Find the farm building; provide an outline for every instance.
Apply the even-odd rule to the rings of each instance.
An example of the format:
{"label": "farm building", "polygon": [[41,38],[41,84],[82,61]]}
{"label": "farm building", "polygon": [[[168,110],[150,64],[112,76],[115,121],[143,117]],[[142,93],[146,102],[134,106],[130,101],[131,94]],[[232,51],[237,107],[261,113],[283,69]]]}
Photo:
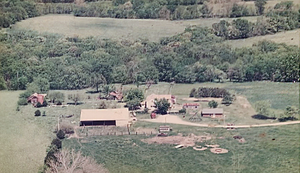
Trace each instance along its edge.
{"label": "farm building", "polygon": [[81,126],[126,126],[129,124],[130,118],[130,113],[127,108],[122,108],[118,109],[83,109],[81,110],[80,123]]}
{"label": "farm building", "polygon": [[197,103],[185,103],[183,106],[184,109],[195,109],[199,108],[199,104]]}
{"label": "farm building", "polygon": [[29,97],[28,97],[27,101],[30,102],[35,106],[36,106],[38,102],[42,104],[43,104],[44,99],[47,94],[39,94],[35,93],[33,94]]}
{"label": "farm building", "polygon": [[201,112],[201,116],[204,117],[218,118],[222,118],[223,116],[223,109],[221,108],[217,108],[213,109],[203,109]]}
{"label": "farm building", "polygon": [[146,100],[140,104],[143,106],[143,107],[151,109],[155,107],[154,101],[156,100],[154,99],[158,99],[159,100],[164,98],[169,101],[170,105],[171,108],[176,102],[176,100],[175,96],[171,95],[160,95],[152,94],[148,96],[147,96]]}
{"label": "farm building", "polygon": [[115,100],[122,101],[123,97],[123,94],[121,92],[113,91],[114,92],[110,92],[109,95],[111,97]]}

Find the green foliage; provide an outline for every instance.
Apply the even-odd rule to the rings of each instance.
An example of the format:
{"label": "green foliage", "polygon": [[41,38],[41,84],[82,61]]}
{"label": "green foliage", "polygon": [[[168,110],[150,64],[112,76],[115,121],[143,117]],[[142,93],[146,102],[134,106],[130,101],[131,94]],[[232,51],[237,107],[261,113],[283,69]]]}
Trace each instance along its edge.
{"label": "green foliage", "polygon": [[224,105],[229,106],[231,103],[232,105],[233,99],[234,98],[230,95],[225,95],[222,100],[222,104],[226,104]]}
{"label": "green foliage", "polygon": [[8,88],[7,87],[4,80],[2,76],[0,76],[0,90],[4,90]]}
{"label": "green foliage", "polygon": [[26,98],[20,98],[18,102],[18,105],[23,106],[28,104],[28,103]]}
{"label": "green foliage", "polygon": [[64,139],[65,137],[65,132],[63,130],[59,130],[56,135],[58,139]]}
{"label": "green foliage", "polygon": [[232,9],[230,16],[231,17],[235,17],[233,18],[238,17],[247,16],[249,15],[249,11],[246,6],[242,5],[237,5],[239,4],[234,3]]}
{"label": "green foliage", "polygon": [[125,97],[125,102],[132,100],[136,100],[135,99],[141,102],[144,100],[144,95],[143,91],[137,88],[133,89],[130,89],[127,93]]}
{"label": "green foliage", "polygon": [[39,102],[37,102],[36,106],[37,108],[42,107],[44,106]]}
{"label": "green foliage", "polygon": [[64,102],[65,97],[64,93],[56,91],[50,91],[48,95],[48,96],[50,100],[50,102],[54,103],[63,102]]}
{"label": "green foliage", "polygon": [[74,104],[77,105],[77,103],[82,100],[83,100],[83,96],[80,94],[69,94],[68,97],[68,99],[74,101]]}
{"label": "green foliage", "polygon": [[35,112],[35,116],[41,116],[41,114],[40,110],[36,110]]}
{"label": "green foliage", "polygon": [[262,15],[264,12],[265,6],[267,2],[265,1],[267,0],[257,0],[254,2],[257,9],[257,11],[258,15]]}
{"label": "green foliage", "polygon": [[61,140],[60,140],[56,138],[57,139],[53,139],[50,146],[48,147],[46,152],[47,152],[46,156],[44,160],[44,164],[48,166],[50,165],[48,164],[52,161],[55,161],[56,160],[55,153],[59,151],[60,148],[61,150],[62,144]]}
{"label": "green foliage", "polygon": [[191,91],[191,94],[189,95],[193,95],[192,96],[197,98],[202,97],[207,97],[220,98],[224,98],[226,96],[230,96],[230,94],[226,89],[220,88],[213,88],[203,87],[199,87],[198,90],[194,89],[194,87]]}
{"label": "green foliage", "polygon": [[46,112],[44,111],[43,110],[42,116],[46,116]]}
{"label": "green foliage", "polygon": [[216,101],[212,100],[213,101],[209,101],[208,106],[211,108],[217,108],[218,104]]}
{"label": "green foliage", "polygon": [[292,117],[299,117],[299,113],[300,113],[298,108],[294,106],[289,106],[287,107],[286,108],[286,109],[284,113],[285,116]]}
{"label": "green foliage", "polygon": [[98,109],[107,109],[107,106],[103,100],[99,105]]}
{"label": "green foliage", "polygon": [[157,113],[163,114],[167,114],[168,108],[169,110],[170,105],[169,101],[164,98],[159,100],[155,99],[154,103],[156,108],[157,108]]}
{"label": "green foliage", "polygon": [[266,115],[266,116],[270,114],[270,110],[269,110],[271,106],[271,104],[267,101],[259,101],[257,102],[256,102],[254,106],[255,106],[255,109],[257,113],[264,115]]}
{"label": "green foliage", "polygon": [[182,109],[181,110],[180,108],[179,113],[185,114],[186,113],[186,109],[184,108]]}

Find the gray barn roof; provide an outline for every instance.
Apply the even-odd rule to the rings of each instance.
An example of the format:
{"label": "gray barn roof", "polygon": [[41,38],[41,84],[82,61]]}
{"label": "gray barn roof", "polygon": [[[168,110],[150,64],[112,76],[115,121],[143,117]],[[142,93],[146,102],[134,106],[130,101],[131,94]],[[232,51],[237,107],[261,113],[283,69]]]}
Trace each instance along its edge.
{"label": "gray barn roof", "polygon": [[223,114],[223,109],[221,108],[217,108],[215,109],[204,109],[202,110],[202,114]]}

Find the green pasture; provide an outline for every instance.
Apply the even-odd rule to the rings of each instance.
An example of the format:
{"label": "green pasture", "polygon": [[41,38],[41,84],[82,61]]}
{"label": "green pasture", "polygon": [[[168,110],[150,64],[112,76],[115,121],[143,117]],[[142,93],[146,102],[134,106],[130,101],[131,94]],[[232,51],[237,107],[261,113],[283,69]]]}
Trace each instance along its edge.
{"label": "green pasture", "polygon": [[[138,173],[142,172],[181,173],[203,173],[230,172],[234,173],[243,172],[251,173],[264,172],[269,172],[280,173],[284,172],[297,173],[299,169],[299,152],[300,148],[299,133],[299,125],[291,125],[276,127],[271,127],[244,129],[240,129],[232,131],[228,131],[224,129],[204,128],[199,128],[186,126],[172,125],[174,131],[179,131],[185,135],[193,133],[197,135],[202,135],[209,134],[215,138],[205,143],[199,143],[196,145],[213,144],[217,144],[221,147],[230,150],[225,154],[216,154],[212,153],[208,150],[204,151],[196,151],[190,148],[175,149],[173,144],[148,144],[141,141],[141,139],[153,137],[144,135],[118,136],[105,136],[85,138],[84,140],[76,139],[64,140],[63,147],[68,148],[74,148],[96,159],[99,163],[103,163],[111,173],[121,173],[129,172]],[[232,137],[235,135],[239,135],[245,138],[246,143],[240,143]],[[135,126],[148,127],[153,127],[153,124],[147,123],[137,124]],[[218,138],[223,136],[223,139]]]}
{"label": "green pasture", "polygon": [[[0,172],[7,173],[14,173],[37,172],[39,168],[43,165],[43,161],[46,154],[46,149],[50,142],[50,138],[46,135],[46,131],[42,127],[38,126],[32,121],[28,121],[27,114],[31,114],[29,112],[25,111],[16,112],[16,107],[19,95],[22,91],[17,91],[13,92],[9,91],[1,91],[0,94],[0,124],[1,122],[0,131]],[[34,119],[33,114],[32,115],[32,119]]]}
{"label": "green pasture", "polygon": [[[160,38],[172,36],[183,32],[185,28],[191,25],[199,25],[205,27],[211,27],[213,23],[216,23],[220,21],[220,18],[207,18],[188,20],[178,20],[174,21],[164,20],[138,19],[121,19],[107,18],[85,17],[75,17],[72,15],[47,15],[43,16],[32,18],[16,23],[12,28],[17,29],[34,30],[43,33],[53,33],[60,34],[73,37],[75,36],[84,37],[95,36],[104,39],[131,40],[144,39],[148,39],[151,41],[159,41]],[[243,17],[255,23],[256,17]],[[232,21],[235,18],[224,18],[224,20]]]}

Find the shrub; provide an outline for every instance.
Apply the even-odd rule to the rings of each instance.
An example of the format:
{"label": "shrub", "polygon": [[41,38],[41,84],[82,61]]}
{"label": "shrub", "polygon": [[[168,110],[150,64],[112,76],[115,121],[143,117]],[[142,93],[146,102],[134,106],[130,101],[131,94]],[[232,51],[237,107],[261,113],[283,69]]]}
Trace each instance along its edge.
{"label": "shrub", "polygon": [[46,100],[44,100],[42,105],[43,107],[47,107],[48,104]]}
{"label": "shrub", "polygon": [[19,103],[17,104],[22,106],[23,105],[27,105],[28,103],[26,98],[20,98],[18,102]]}
{"label": "shrub", "polygon": [[59,130],[56,135],[58,139],[64,139],[65,138],[65,134],[63,130]]}
{"label": "shrub", "polygon": [[107,109],[107,106],[103,100],[99,105],[98,109]]}
{"label": "shrub", "polygon": [[181,110],[180,108],[179,113],[183,113],[184,115],[186,113],[186,109],[184,108],[182,109]]}
{"label": "shrub", "polygon": [[36,107],[38,108],[44,106],[39,102],[37,102]]}
{"label": "shrub", "polygon": [[208,106],[211,108],[217,108],[218,104],[216,101],[212,100],[213,101],[209,101]]}
{"label": "shrub", "polygon": [[270,117],[260,114],[255,114],[257,115],[253,115],[252,118],[257,119],[263,120],[270,119],[277,119],[274,117]]}
{"label": "shrub", "polygon": [[36,110],[35,112],[35,116],[40,116],[41,114],[40,110]]}
{"label": "shrub", "polygon": [[45,112],[44,110],[42,116],[46,116]]}
{"label": "shrub", "polygon": [[287,116],[289,117],[284,117],[278,118],[279,123],[280,122],[291,121],[299,120],[295,117],[293,116]]}
{"label": "shrub", "polygon": [[19,105],[18,107],[17,105],[16,111],[20,111]]}
{"label": "shrub", "polygon": [[62,130],[65,134],[69,134],[74,133],[74,128],[72,124],[64,122],[63,121],[60,125],[60,130]]}
{"label": "shrub", "polygon": [[57,149],[61,149],[62,147],[62,141],[60,139],[56,138],[57,139],[53,139],[51,143],[51,145],[56,146]]}
{"label": "shrub", "polygon": [[62,102],[58,101],[56,105],[62,105]]}

